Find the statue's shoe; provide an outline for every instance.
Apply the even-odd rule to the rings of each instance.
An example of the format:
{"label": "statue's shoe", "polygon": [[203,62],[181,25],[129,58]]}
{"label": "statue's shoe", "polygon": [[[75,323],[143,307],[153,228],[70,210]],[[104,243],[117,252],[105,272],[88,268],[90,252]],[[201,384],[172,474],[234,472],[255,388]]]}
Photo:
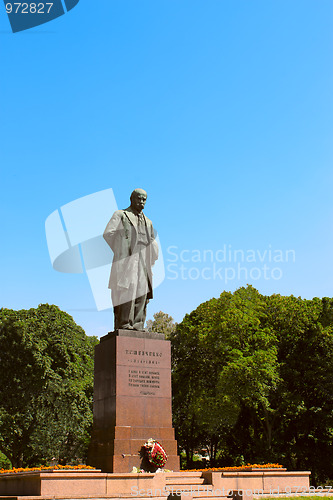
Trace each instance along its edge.
{"label": "statue's shoe", "polygon": [[132,325],[128,324],[123,325],[120,329],[129,330],[133,330],[135,329]]}

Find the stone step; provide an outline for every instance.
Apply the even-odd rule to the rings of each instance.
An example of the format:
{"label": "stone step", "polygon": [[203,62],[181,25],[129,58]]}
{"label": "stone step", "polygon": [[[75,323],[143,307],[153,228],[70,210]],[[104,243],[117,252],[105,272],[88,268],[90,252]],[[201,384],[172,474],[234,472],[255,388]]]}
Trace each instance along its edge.
{"label": "stone step", "polygon": [[[200,500],[210,500],[211,498],[219,498],[221,500],[231,500],[227,497],[219,496],[214,496],[216,497],[212,496],[206,496],[200,497]],[[191,496],[192,500],[199,498],[195,495]],[[190,497],[183,496],[185,497],[181,500],[187,500],[185,499]]]}
{"label": "stone step", "polygon": [[165,473],[166,477],[186,477],[184,476],[193,477],[200,477],[202,476],[202,472],[198,471],[183,471],[177,472],[171,471]]}
{"label": "stone step", "polygon": [[186,491],[186,492],[190,491],[197,494],[205,493],[209,492],[210,495],[213,489],[212,485],[206,484],[200,483],[202,484],[183,484],[177,483],[179,484],[168,484],[165,486],[165,490],[169,492],[182,491]]}
{"label": "stone step", "polygon": [[179,492],[172,494],[169,495],[168,499],[171,500],[210,500],[214,499],[225,500],[230,500],[230,498],[225,496],[211,494],[206,492],[195,492],[191,493],[185,491],[183,492]]}
{"label": "stone step", "polygon": [[168,488],[164,488],[167,493],[168,491],[171,496],[176,496],[180,494],[184,494],[184,496],[191,497],[201,498],[202,497],[209,496],[212,498],[216,496],[221,496],[219,495],[215,495],[213,491],[211,490],[199,491],[193,488],[194,489],[188,488],[184,488],[176,487],[178,488],[173,488],[168,490]]}
{"label": "stone step", "polygon": [[203,477],[201,472],[176,472],[172,473],[167,473],[166,478],[166,485],[171,485],[169,484],[176,485],[199,485],[208,483],[204,477]]}
{"label": "stone step", "polygon": [[166,485],[198,485],[207,484],[205,478],[197,478],[185,477],[183,478],[169,478],[171,479],[166,478]]}

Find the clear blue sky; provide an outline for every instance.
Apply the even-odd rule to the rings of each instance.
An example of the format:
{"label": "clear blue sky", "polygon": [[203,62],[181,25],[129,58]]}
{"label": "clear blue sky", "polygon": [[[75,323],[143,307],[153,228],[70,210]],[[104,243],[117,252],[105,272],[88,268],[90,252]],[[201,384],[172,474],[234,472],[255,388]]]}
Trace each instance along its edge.
{"label": "clear blue sky", "polygon": [[[86,274],[62,274],[52,269],[46,243],[44,221],[55,209],[84,196],[112,187],[119,207],[126,208],[131,190],[140,186],[149,192],[145,213],[152,219],[160,235],[167,275],[148,307],[148,318],[161,309],[179,321],[205,300],[251,282],[261,293],[291,294],[305,298],[333,296],[333,143],[333,0],[81,0],[75,9],[48,24],[20,33],[12,34],[4,6],[0,4],[0,55],[1,61],[0,100],[1,230],[0,306],[15,309],[35,307],[41,303],[55,304],[72,315],[88,334],[105,335],[113,326],[112,310],[97,311]],[[225,244],[227,249],[258,252],[254,262],[229,261],[219,262]],[[197,263],[194,250],[212,250],[213,262]],[[235,277],[226,282],[223,270],[213,278],[213,266],[234,269]],[[269,250],[286,260],[286,250],[292,250],[295,258],[282,262],[269,262]],[[238,265],[246,268],[237,279]],[[175,265],[170,246],[179,259]],[[179,265],[185,266],[183,280]],[[264,278],[263,264],[269,267]]]}

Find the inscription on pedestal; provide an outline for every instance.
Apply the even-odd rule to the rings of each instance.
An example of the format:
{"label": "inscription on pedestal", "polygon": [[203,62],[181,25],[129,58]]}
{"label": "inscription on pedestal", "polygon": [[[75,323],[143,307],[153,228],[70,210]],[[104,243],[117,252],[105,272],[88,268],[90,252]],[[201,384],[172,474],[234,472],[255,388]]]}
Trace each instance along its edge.
{"label": "inscription on pedestal", "polygon": [[170,397],[171,391],[171,387],[170,344],[164,340],[155,340],[136,338],[131,339],[131,346],[124,336],[118,339],[117,356],[117,361],[118,385],[117,394],[138,397]]}
{"label": "inscription on pedestal", "polygon": [[129,374],[128,385],[131,387],[136,387],[144,390],[140,390],[140,394],[145,395],[156,395],[156,389],[160,389],[160,372],[155,370],[147,370],[129,369]]}
{"label": "inscription on pedestal", "polygon": [[156,351],[150,351],[131,349],[126,349],[125,352],[128,357],[128,362],[132,364],[158,365],[160,365],[162,356],[162,352]]}

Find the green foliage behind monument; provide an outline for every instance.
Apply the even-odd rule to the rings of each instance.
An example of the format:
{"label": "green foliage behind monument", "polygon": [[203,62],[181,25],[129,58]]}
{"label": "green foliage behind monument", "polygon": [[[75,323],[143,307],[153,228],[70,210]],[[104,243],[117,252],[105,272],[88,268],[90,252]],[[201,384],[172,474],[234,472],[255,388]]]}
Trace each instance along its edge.
{"label": "green foliage behind monument", "polygon": [[35,309],[16,311],[5,309],[0,309],[0,378],[1,382],[0,399],[0,450],[11,462],[13,466],[31,466],[48,463],[53,461],[64,464],[70,461],[84,459],[88,443],[92,418],[93,356],[94,345],[99,341],[94,337],[87,337],[82,328],[78,326],[68,314],[63,312],[57,306],[44,304]]}
{"label": "green foliage behind monument", "polygon": [[173,413],[178,443],[187,453],[187,466],[191,466],[194,450],[208,449],[212,465],[227,466],[248,463],[280,463],[292,470],[311,470],[313,481],[319,484],[333,476],[333,299],[328,298],[307,300],[291,296],[285,297],[279,295],[265,296],[250,286],[232,293],[223,292],[218,299],[211,299],[186,316],[170,336],[173,352]]}

